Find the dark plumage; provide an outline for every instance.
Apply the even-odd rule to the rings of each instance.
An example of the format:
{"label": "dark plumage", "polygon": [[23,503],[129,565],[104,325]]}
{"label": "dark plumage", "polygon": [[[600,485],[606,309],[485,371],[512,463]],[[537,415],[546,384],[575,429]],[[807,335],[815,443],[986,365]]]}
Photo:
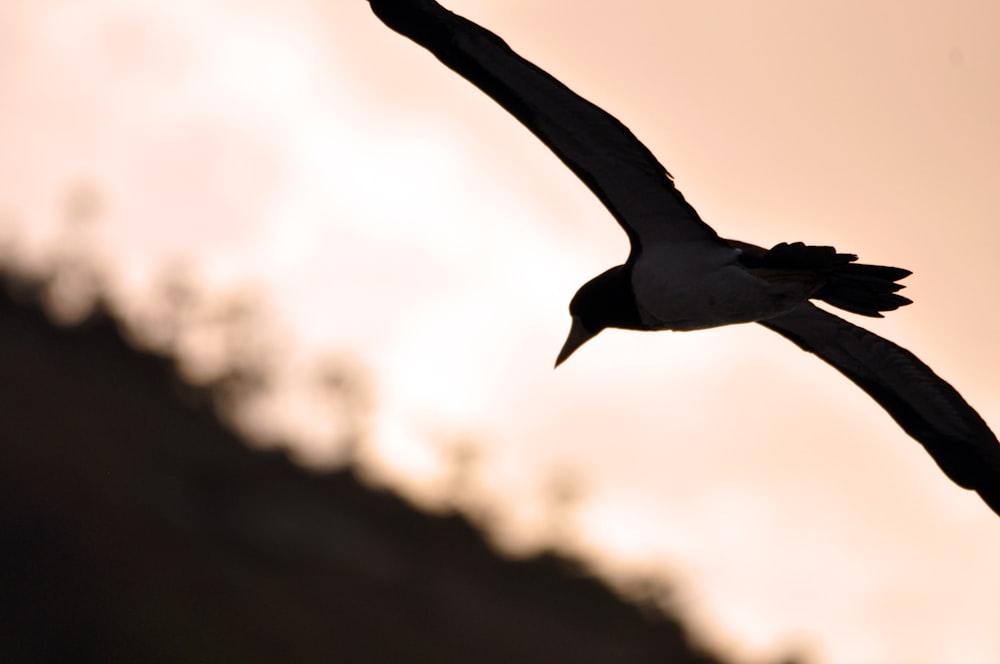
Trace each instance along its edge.
{"label": "dark plumage", "polygon": [[499,103],[547,145],[600,199],[629,236],[631,250],[626,262],[602,273],[582,286],[570,303],[572,329],[557,359],[557,365],[604,328],[692,330],[734,323],[759,322],[832,365],[877,401],[905,431],[921,443],[950,478],[963,487],[976,491],[1000,515],[1000,444],[981,417],[965,401],[959,393],[910,352],[811,304],[811,298],[857,314],[876,317],[911,302],[897,293],[909,271],[894,267],[858,264],[856,255],[840,253],[831,247],[782,242],[768,250],[747,243],[722,239],[703,221],[675,187],[672,176],[619,120],[577,95],[547,73],[514,53],[498,36],[428,0],[368,0],[375,14],[388,26],[415,41]]}

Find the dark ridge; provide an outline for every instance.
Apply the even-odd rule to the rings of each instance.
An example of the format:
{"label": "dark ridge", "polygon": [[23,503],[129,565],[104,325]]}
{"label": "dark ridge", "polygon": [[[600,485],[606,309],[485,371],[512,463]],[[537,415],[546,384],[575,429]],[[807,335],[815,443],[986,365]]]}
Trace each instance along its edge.
{"label": "dark ridge", "polygon": [[368,487],[350,470],[320,475],[299,469],[281,453],[252,451],[217,418],[206,395],[178,380],[171,360],[130,347],[113,318],[101,310],[73,329],[51,324],[24,283],[0,274],[0,445],[0,660],[7,662],[625,662],[722,663],[720,659],[693,647],[677,619],[625,601],[575,563],[552,554],[515,562],[498,556],[468,520],[421,513],[393,494]]}

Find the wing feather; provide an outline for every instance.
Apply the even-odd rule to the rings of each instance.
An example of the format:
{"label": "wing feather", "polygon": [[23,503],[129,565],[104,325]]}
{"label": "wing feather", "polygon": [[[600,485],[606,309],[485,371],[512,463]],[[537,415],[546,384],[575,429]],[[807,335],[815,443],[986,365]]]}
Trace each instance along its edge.
{"label": "wing feather", "polygon": [[674,185],[671,176],[648,149],[616,118],[569,89],[549,74],[518,55],[497,35],[429,0],[369,0],[372,10],[387,26],[430,50],[439,60],[479,88],[519,120],[545,144],[595,193],[625,230],[634,246],[649,241],[685,242],[707,241],[728,247],[686,201]]}
{"label": "wing feather", "polygon": [[805,303],[788,313],[759,323],[787,338],[804,350],[813,353],[845,375],[878,402],[907,433],[923,445],[945,473],[960,486],[977,492],[996,513],[1000,516],[1000,444],[986,423],[955,389],[909,351],[871,332],[850,323],[809,303]]}

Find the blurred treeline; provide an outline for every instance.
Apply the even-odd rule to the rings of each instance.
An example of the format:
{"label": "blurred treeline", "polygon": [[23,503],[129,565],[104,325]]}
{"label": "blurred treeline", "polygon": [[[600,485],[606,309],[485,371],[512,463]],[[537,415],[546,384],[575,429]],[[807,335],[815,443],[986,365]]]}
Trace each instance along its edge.
{"label": "blurred treeline", "polygon": [[[552,553],[515,561],[500,557],[465,517],[424,514],[391,493],[368,486],[352,468],[324,473],[303,470],[280,452],[252,451],[220,415],[231,401],[257,389],[266,374],[249,361],[229,362],[201,386],[191,385],[168,353],[139,349],[102,300],[98,287],[65,266],[39,278],[0,271],[0,648],[2,662],[721,662],[695,645],[663,602],[624,600],[577,563]],[[91,290],[84,307],[58,305],[59,289]],[[53,323],[50,310],[62,306],[71,326]],[[345,383],[333,370],[333,388]]]}

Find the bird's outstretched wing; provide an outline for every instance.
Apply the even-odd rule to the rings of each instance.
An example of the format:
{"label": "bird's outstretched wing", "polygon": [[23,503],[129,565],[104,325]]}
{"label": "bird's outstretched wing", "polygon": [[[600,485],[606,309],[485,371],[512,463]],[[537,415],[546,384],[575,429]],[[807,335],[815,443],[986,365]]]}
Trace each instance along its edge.
{"label": "bird's outstretched wing", "polygon": [[437,58],[495,100],[544,142],[598,197],[628,233],[634,249],[649,241],[680,242],[703,241],[730,249],[698,215],[674,186],[670,174],[622,122],[572,91],[543,70],[518,55],[495,34],[429,0],[370,0],[371,9],[386,25],[430,50]]}
{"label": "bird's outstretched wing", "polygon": [[923,445],[945,473],[960,486],[976,491],[995,512],[1000,516],[1000,444],[985,422],[955,389],[910,352],[887,340],[808,303],[804,303],[789,313],[759,322],[830,364],[850,379],[879,403],[907,433]]}

